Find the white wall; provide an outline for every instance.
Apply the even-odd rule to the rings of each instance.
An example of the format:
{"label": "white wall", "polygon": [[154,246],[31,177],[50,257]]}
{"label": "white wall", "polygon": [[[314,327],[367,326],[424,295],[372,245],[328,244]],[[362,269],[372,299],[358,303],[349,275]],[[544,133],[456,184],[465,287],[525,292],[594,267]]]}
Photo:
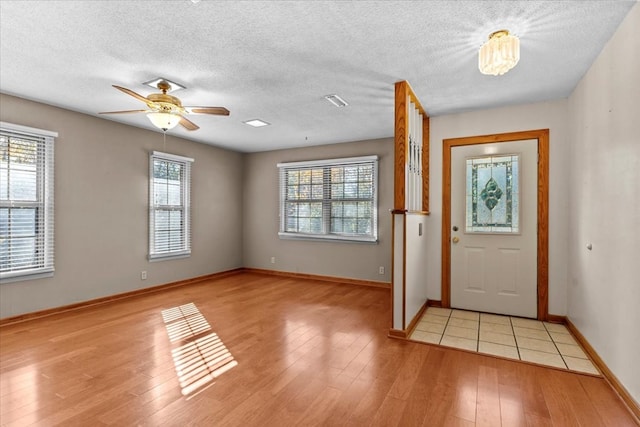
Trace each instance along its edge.
{"label": "white wall", "polygon": [[[640,358],[640,5],[636,4],[569,98],[571,163],[570,184],[569,263],[568,316],[634,398],[640,403],[640,374],[637,369]],[[593,248],[590,252],[585,246],[590,243]]]}
{"label": "white wall", "polygon": [[[408,214],[405,216],[406,226],[405,234],[406,238],[405,291],[406,295],[405,300],[405,326],[408,327],[410,323],[426,302],[427,296],[426,280],[428,276],[427,265],[428,254],[427,249],[431,236],[426,233],[426,225],[428,217],[424,215]],[[418,234],[421,228],[423,234]]]}
{"label": "white wall", "polygon": [[[391,282],[391,210],[393,206],[393,138],[381,139],[248,154],[244,158],[244,180],[243,243],[244,267],[385,282]],[[366,155],[379,155],[378,221],[379,239],[378,244],[328,241],[311,241],[284,239],[278,237],[279,222],[278,163],[283,162],[339,158]],[[385,267],[385,274],[379,275],[379,266]],[[271,256],[276,258],[275,265],[270,263]]]}
{"label": "white wall", "polygon": [[416,214],[393,214],[394,228],[393,245],[393,281],[392,285],[393,299],[393,329],[400,330],[406,330],[418,312],[425,304],[427,300],[426,274],[427,244],[429,238],[426,234],[426,215]]}
{"label": "white wall", "polygon": [[[51,278],[0,284],[0,318],[66,305],[226,270],[242,267],[241,239],[241,219],[237,213],[242,211],[242,155],[178,138],[169,133],[165,149],[161,133],[144,130],[38,103],[0,94],[0,121],[59,132],[55,146],[55,275]],[[163,151],[195,158],[192,173],[192,256],[184,259],[154,262],[148,262],[148,195],[149,151]],[[148,271],[148,279],[143,281],[139,278],[142,270]]]}
{"label": "white wall", "polygon": [[431,214],[427,220],[428,250],[428,298],[436,300],[441,300],[441,252],[442,200],[442,145],[444,139],[549,128],[550,132],[549,249],[549,313],[559,315],[566,315],[566,305],[568,218],[568,174],[569,151],[567,137],[567,100],[514,106],[430,118],[430,206]]}

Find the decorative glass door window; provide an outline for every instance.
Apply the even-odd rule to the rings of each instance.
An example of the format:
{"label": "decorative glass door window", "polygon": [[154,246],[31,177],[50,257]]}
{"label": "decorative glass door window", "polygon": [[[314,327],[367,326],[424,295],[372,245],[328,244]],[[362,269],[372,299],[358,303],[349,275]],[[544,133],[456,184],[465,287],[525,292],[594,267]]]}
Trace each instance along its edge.
{"label": "decorative glass door window", "polygon": [[465,233],[484,233],[519,234],[519,201],[520,197],[519,186],[519,154],[512,154],[466,159],[466,210]]}

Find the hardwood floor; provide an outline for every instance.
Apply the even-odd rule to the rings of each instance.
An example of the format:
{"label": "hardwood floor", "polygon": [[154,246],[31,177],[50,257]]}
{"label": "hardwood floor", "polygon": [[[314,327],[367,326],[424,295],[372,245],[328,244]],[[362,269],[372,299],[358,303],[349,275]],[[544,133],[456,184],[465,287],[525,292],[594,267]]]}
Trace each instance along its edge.
{"label": "hardwood floor", "polygon": [[276,426],[293,425],[380,426],[462,425],[510,426],[581,425],[628,426],[636,422],[603,379],[450,349],[387,338],[390,319],[390,290],[245,273],[6,326],[0,328],[0,422],[2,426],[99,426],[103,425],[144,426]]}

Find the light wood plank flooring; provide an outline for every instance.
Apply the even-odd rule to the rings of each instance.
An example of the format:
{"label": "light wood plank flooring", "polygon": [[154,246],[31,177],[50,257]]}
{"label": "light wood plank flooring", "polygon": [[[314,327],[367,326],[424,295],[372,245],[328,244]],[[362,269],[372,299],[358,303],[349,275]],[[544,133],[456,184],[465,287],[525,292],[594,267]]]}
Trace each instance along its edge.
{"label": "light wood plank flooring", "polygon": [[104,426],[274,426],[297,425],[355,426],[484,425],[490,426],[599,425],[620,427],[636,424],[628,411],[603,379],[484,355],[387,338],[391,316],[389,290],[245,273],[38,319],[0,328],[0,422],[2,426]]}

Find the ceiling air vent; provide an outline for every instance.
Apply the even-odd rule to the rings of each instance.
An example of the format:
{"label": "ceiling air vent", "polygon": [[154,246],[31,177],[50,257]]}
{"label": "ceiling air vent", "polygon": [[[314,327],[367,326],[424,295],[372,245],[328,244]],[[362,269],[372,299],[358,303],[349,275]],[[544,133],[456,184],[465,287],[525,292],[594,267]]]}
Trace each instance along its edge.
{"label": "ceiling air vent", "polygon": [[333,95],[326,95],[325,98],[326,99],[330,102],[337,107],[344,107],[349,105],[347,102],[337,95],[335,94],[331,94]]}

